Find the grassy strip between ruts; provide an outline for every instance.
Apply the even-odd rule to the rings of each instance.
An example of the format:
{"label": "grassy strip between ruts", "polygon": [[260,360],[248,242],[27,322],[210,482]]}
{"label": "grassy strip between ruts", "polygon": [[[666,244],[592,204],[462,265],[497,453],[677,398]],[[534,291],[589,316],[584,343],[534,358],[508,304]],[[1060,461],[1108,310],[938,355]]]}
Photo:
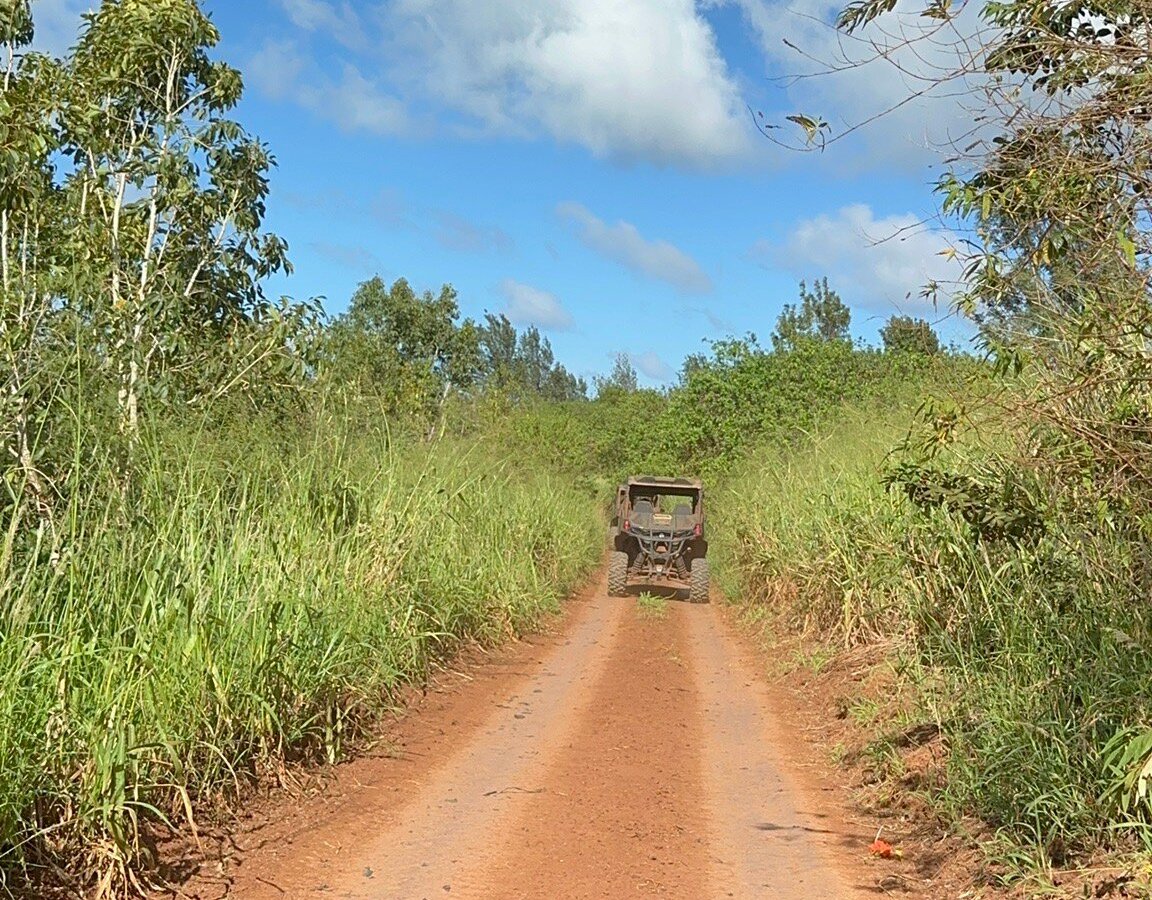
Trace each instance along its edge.
{"label": "grassy strip between ruts", "polygon": [[288,757],[335,759],[362,724],[388,705],[396,689],[467,639],[493,641],[526,628],[597,563],[603,531],[595,500],[566,482],[531,473],[479,445],[395,446],[386,432],[323,421],[290,435],[255,423],[238,435],[183,431],[145,437],[134,481],[116,484],[111,466],[69,486],[70,505],[58,526],[24,540],[16,521],[0,525],[0,846],[7,847],[2,870],[19,881],[21,867],[66,860],[108,892],[149,861],[140,838],[144,821],[189,818],[196,807],[252,772]]}

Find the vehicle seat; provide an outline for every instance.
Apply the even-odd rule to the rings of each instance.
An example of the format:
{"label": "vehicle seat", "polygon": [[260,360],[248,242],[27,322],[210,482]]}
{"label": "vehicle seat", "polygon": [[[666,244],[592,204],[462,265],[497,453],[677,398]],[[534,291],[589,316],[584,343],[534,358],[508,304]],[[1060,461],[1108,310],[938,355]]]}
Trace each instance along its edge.
{"label": "vehicle seat", "polygon": [[653,510],[653,506],[652,501],[646,498],[636,499],[633,505],[632,514],[632,521],[638,527],[644,529],[650,529],[652,520]]}
{"label": "vehicle seat", "polygon": [[688,504],[679,504],[673,509],[674,525],[674,529],[678,531],[690,529],[693,524],[692,520],[693,516],[692,506]]}

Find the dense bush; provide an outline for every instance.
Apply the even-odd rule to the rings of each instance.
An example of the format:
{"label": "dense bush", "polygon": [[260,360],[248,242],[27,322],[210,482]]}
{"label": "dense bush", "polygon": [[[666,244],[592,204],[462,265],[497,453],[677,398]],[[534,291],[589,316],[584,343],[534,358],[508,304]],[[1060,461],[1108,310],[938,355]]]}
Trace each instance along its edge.
{"label": "dense bush", "polygon": [[711,354],[691,357],[677,385],[666,392],[642,390],[604,392],[595,402],[539,403],[518,406],[516,415],[507,415],[514,408],[498,395],[470,405],[457,426],[465,433],[499,434],[510,446],[535,447],[547,465],[579,476],[592,475],[611,481],[636,473],[699,475],[713,482],[743,465],[748,453],[765,446],[785,446],[802,439],[821,424],[836,417],[845,402],[872,398],[883,404],[942,372],[954,380],[977,366],[967,357],[883,353],[842,341],[800,340],[794,348],[767,350],[748,338],[714,342]]}

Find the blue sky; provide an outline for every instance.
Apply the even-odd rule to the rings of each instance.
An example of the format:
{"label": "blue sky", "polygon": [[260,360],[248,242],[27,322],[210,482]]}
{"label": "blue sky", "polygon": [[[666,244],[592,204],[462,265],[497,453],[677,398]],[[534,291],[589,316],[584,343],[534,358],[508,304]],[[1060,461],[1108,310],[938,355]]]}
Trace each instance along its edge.
{"label": "blue sky", "polygon": [[[962,133],[967,114],[948,98],[923,97],[815,153],[782,149],[755,130],[749,108],[782,125],[790,112],[815,112],[828,120],[835,136],[908,96],[908,77],[882,60],[814,79],[783,80],[818,68],[783,43],[784,36],[820,61],[863,60],[864,49],[843,46],[829,27],[837,4],[817,0],[202,0],[224,36],[219,54],[244,72],[247,90],[236,118],[270,145],[278,160],[267,225],[288,240],[296,272],[268,289],[299,298],[322,296],[329,312],[341,312],[358,283],[372,276],[408,279],[418,290],[453,283],[466,316],[502,311],[520,325],[538,324],[568,368],[587,377],[608,369],[616,352],[627,352],[648,385],[673,380],[684,355],[703,349],[702,341],[752,331],[766,340],[783,304],[796,300],[798,280],[825,277],[853,309],[854,333],[868,340],[894,311],[942,319],[916,295],[928,278],[953,279],[956,271],[940,252],[957,238],[933,217],[941,146]],[[68,45],[87,0],[35,0],[41,43]],[[950,319],[938,327],[947,339],[964,339],[965,325]],[[800,136],[783,128],[772,133],[793,142]]]}

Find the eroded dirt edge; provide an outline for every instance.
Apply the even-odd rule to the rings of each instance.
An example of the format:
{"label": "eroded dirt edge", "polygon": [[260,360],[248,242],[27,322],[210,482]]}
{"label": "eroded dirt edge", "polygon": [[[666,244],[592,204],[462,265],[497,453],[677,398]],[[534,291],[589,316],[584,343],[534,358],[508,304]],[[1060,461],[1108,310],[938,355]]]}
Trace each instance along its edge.
{"label": "eroded dirt edge", "polygon": [[946,778],[947,748],[934,725],[901,714],[915,704],[894,670],[894,649],[884,644],[839,650],[812,638],[790,634],[753,605],[731,605],[727,613],[730,626],[765,671],[774,714],[801,740],[793,759],[807,774],[809,785],[861,831],[884,841],[896,852],[891,859],[879,859],[863,845],[852,864],[859,867],[863,859],[879,892],[892,896],[994,900],[1025,898],[1144,898],[1152,896],[1145,884],[1123,860],[1100,858],[1087,868],[1051,873],[1006,883],[1006,871],[981,846],[994,839],[994,829],[974,818],[949,823],[940,818],[926,796]]}

